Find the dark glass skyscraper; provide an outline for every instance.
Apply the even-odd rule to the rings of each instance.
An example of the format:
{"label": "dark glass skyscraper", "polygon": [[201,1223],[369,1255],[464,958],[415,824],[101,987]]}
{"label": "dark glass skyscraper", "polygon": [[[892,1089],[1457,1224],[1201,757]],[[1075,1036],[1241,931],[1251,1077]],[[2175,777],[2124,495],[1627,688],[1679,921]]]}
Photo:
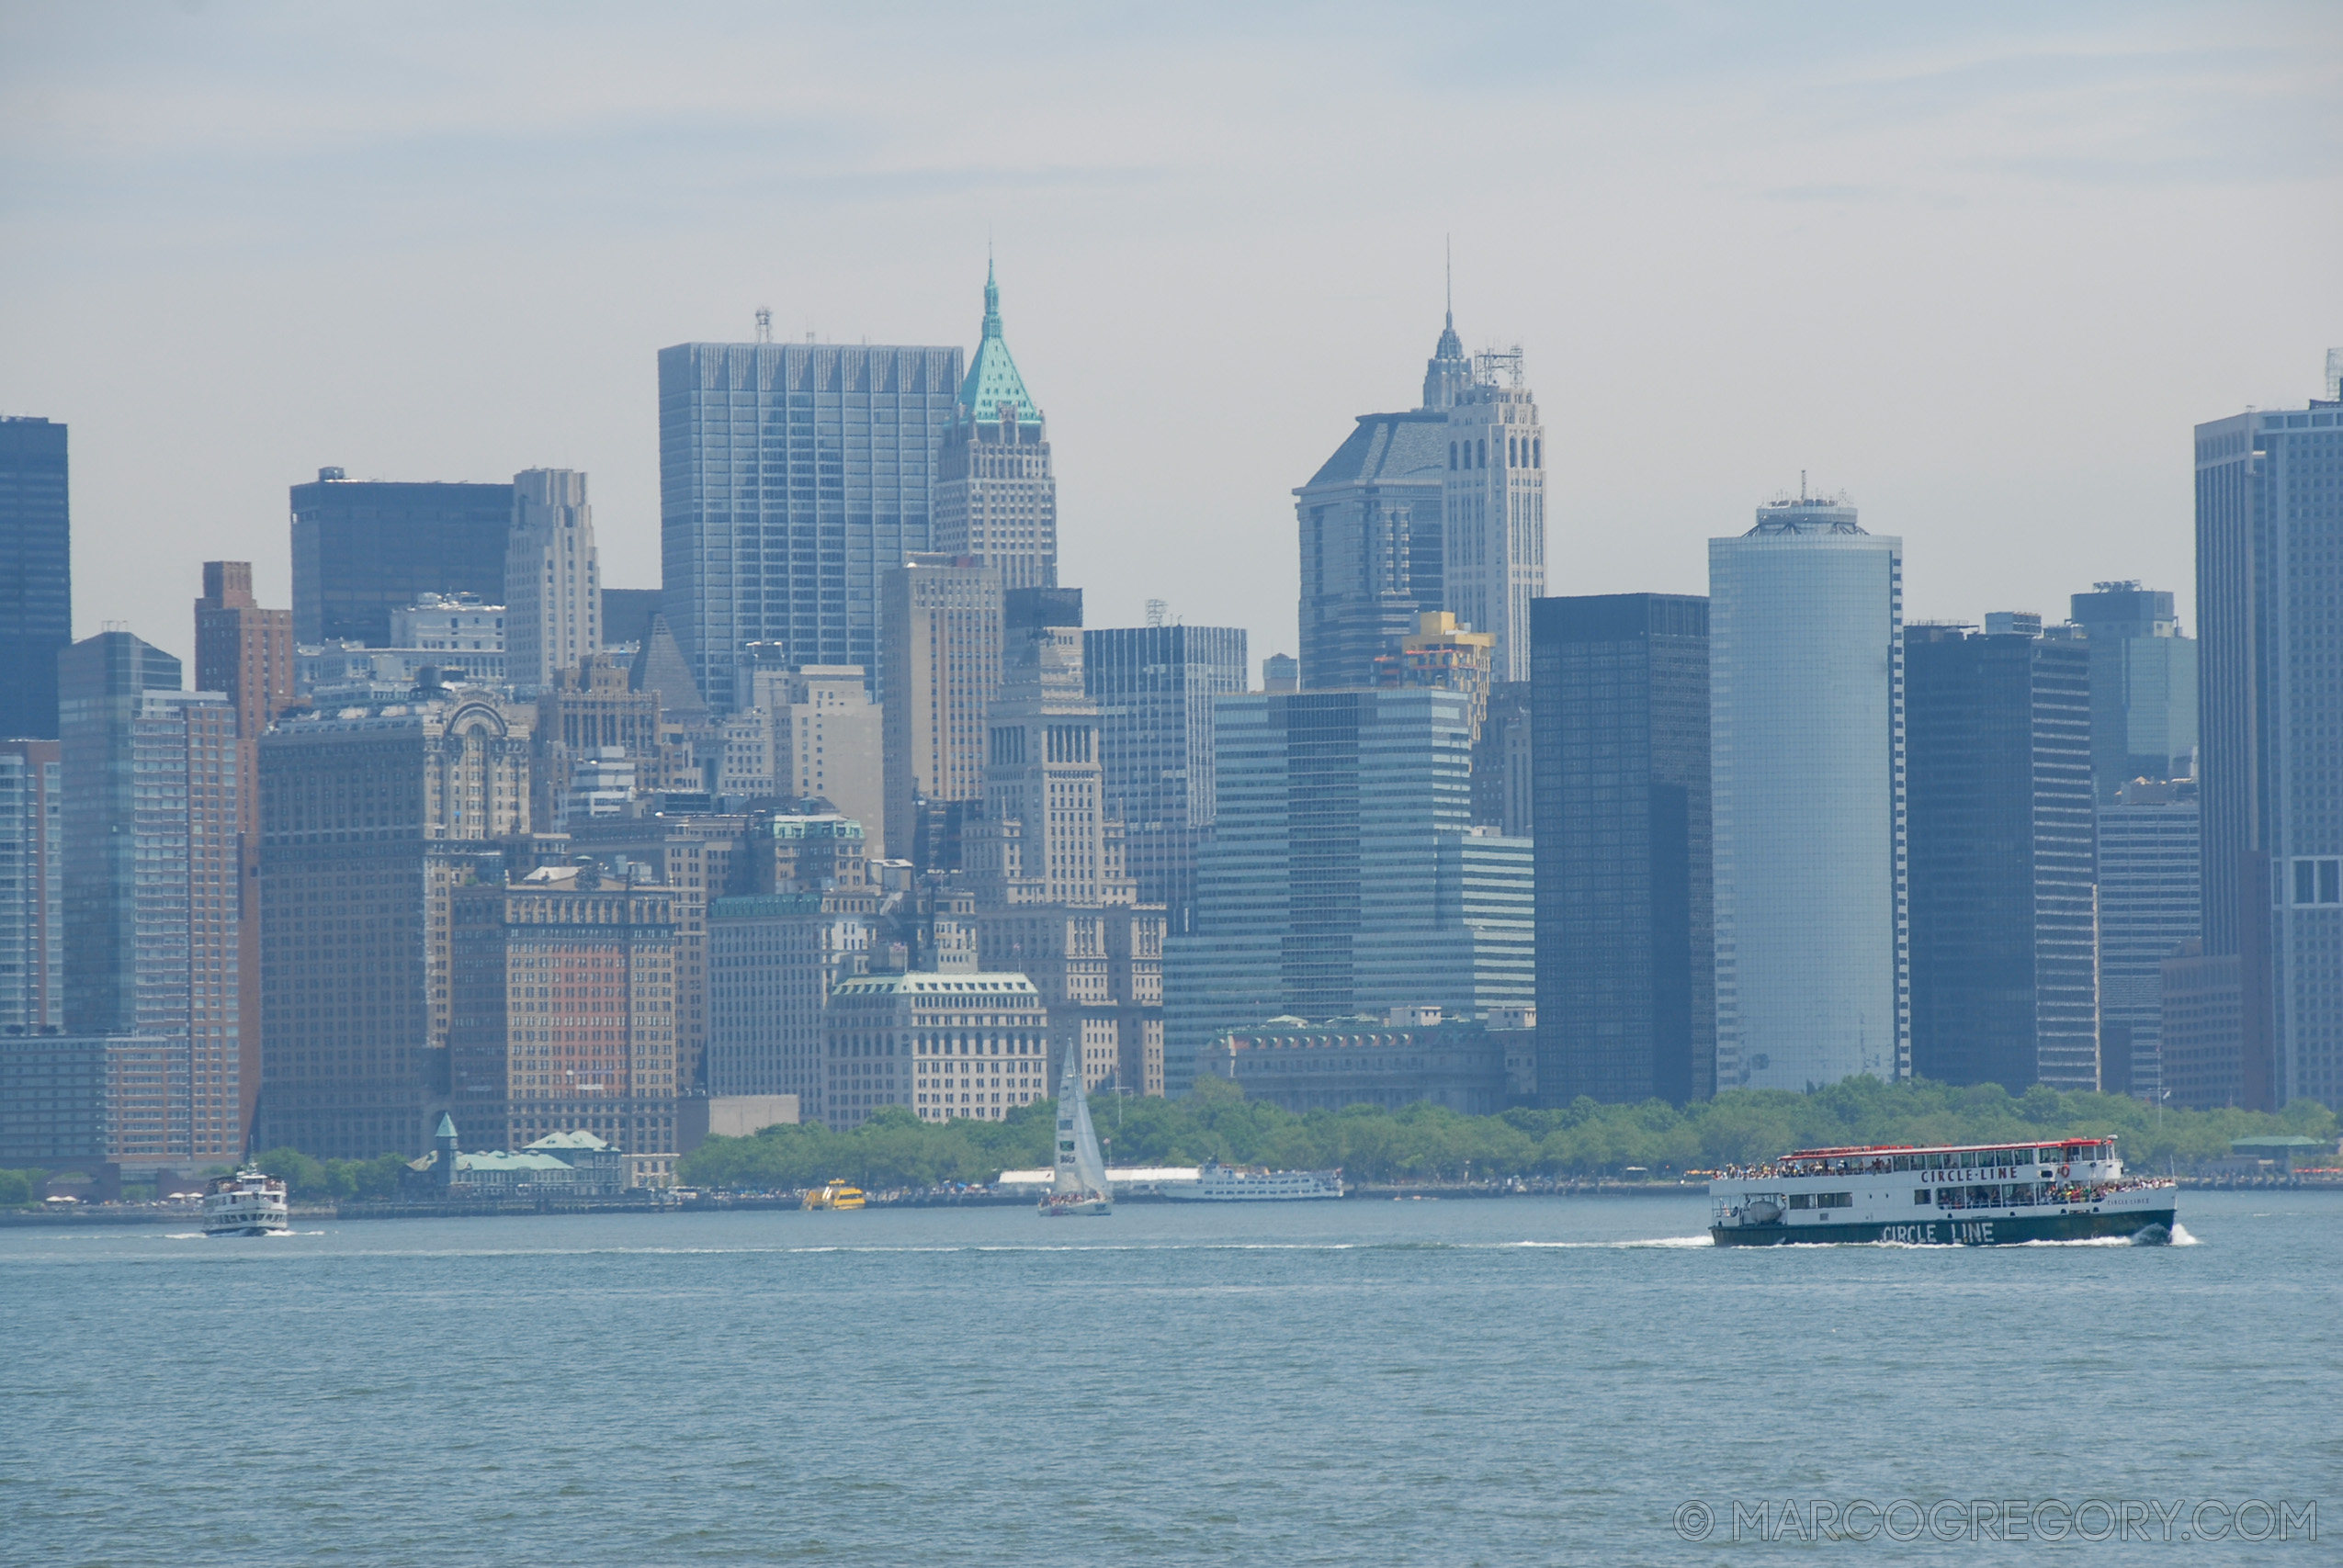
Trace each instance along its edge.
{"label": "dark glass skyscraper", "polygon": [[1247,636],[1242,628],[1177,626],[1090,629],[1083,634],[1085,692],[1100,708],[1104,793],[1108,814],[1126,824],[1126,870],[1137,881],[1139,903],[1165,905],[1170,932],[1187,931],[1194,900],[1197,836],[1211,826],[1215,811],[1213,699],[1249,689]]}
{"label": "dark glass skyscraper", "polygon": [[1604,1102],[1705,1099],[1715,1089],[1708,601],[1698,597],[1626,593],[1532,601],[1532,816],[1535,848],[1539,1100],[1560,1106],[1583,1094]]}
{"label": "dark glass skyscraper", "polygon": [[2112,802],[2121,784],[2133,779],[2168,780],[2193,776],[2197,741],[2197,644],[2179,632],[2171,592],[2144,589],[2135,581],[2105,581],[2071,597],[2071,618],[2088,637],[2091,671],[2093,772],[2097,796],[2102,806]]}
{"label": "dark glass skyscraper", "polygon": [[2038,1081],[2064,1090],[2100,1088],[2089,649],[2084,642],[2019,635],[1978,635],[1955,627],[1924,626],[1906,628],[1913,1074],[1957,1084],[1995,1083],[2016,1094]]}
{"label": "dark glass skyscraper", "polygon": [[883,700],[879,588],[887,573],[930,548],[939,447],[956,410],[964,361],[960,348],[755,343],[687,343],[659,351],[664,614],[705,700],[723,712],[732,705],[735,653],[748,642],[781,643],[793,664],[858,664]]}
{"label": "dark glass skyscraper", "polygon": [[502,604],[515,487],[506,483],[409,483],[347,480],[339,468],[326,468],[316,482],[291,486],[294,637],[301,644],[343,638],[388,647],[390,612],[428,592],[471,593],[486,604]]}
{"label": "dark glass skyscraper", "polygon": [[0,417],[0,738],[58,738],[57,658],[70,642],[71,596],[67,425],[42,418]]}
{"label": "dark glass skyscraper", "polygon": [[2240,1104],[2268,1108],[2302,1095],[2343,1107],[2343,405],[2322,400],[2300,410],[2248,412],[2195,427],[2197,621],[2202,645],[2201,700],[2204,964],[2222,968],[2234,958],[2239,976],[2236,1081]]}

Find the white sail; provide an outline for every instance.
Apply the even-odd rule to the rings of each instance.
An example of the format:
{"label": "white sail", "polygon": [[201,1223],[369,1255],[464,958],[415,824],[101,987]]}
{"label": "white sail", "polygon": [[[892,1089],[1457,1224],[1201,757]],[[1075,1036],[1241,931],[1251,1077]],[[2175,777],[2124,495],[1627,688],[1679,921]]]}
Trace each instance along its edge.
{"label": "white sail", "polygon": [[1100,1148],[1089,1111],[1078,1044],[1067,1047],[1058,1097],[1053,1190],[1060,1195],[1091,1194],[1111,1198]]}

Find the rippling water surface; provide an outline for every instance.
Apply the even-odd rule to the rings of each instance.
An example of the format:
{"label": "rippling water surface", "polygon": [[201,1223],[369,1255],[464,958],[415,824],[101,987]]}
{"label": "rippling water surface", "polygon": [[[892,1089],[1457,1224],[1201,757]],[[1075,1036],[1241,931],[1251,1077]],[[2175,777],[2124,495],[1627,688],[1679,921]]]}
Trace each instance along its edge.
{"label": "rippling water surface", "polygon": [[[1729,1541],[1732,1501],[2213,1498],[2318,1501],[2320,1542],[2065,1545],[2078,1561],[2343,1561],[2343,1196],[2275,1193],[2184,1197],[2185,1247],[1710,1248],[1698,1199],[1124,1207],[1109,1218],[1047,1222],[1015,1209],[309,1224],[291,1237],[210,1241],[168,1228],[0,1230],[0,1562],[46,1564],[1256,1564],[2031,1561],[2043,1547],[1989,1540]],[[1679,1507],[1699,1498],[1717,1517],[1705,1541],[1681,1540]]]}

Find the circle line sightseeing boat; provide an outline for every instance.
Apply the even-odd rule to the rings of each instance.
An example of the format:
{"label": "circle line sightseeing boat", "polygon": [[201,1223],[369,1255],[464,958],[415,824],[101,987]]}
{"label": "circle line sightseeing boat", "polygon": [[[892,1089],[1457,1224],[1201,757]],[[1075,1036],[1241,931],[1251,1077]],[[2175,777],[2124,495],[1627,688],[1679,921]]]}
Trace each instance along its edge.
{"label": "circle line sightseeing boat", "polygon": [[1713,1218],[1709,1235],[1717,1245],[1871,1243],[1976,1246],[2119,1237],[2168,1242],[2176,1216],[2177,1184],[2169,1179],[2126,1178],[2111,1137],[2038,1144],[1931,1146],[1880,1145],[1799,1150],[1756,1168],[1729,1167],[1709,1184]]}
{"label": "circle line sightseeing boat", "polygon": [[254,1167],[244,1167],[232,1175],[215,1178],[209,1184],[203,1201],[203,1229],[205,1235],[259,1235],[288,1231],[289,1223],[287,1183]]}

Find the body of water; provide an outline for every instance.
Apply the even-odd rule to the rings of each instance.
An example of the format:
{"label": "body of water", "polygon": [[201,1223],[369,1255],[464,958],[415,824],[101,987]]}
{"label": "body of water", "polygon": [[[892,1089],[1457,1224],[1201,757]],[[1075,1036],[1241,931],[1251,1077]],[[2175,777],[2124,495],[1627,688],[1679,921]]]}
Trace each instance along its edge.
{"label": "body of water", "polygon": [[[1712,1248],[1696,1198],[1125,1206],[1109,1218],[1045,1221],[1021,1208],[310,1223],[287,1237],[208,1240],[175,1228],[0,1229],[0,1562],[28,1564],[1466,1564],[1810,1562],[2333,1561],[2343,1534],[2343,1196],[2184,1194],[2181,1247]],[[2079,1515],[2058,1548],[2008,1540],[2004,1506],[2092,1502],[2190,1508],[2189,1514]],[[2200,1501],[2318,1506],[2318,1543],[2248,1507],[2212,1542],[2191,1529]],[[1934,1513],[1851,1514],[1854,1540],[1811,1540],[1815,1508],[1902,1502]]]}

